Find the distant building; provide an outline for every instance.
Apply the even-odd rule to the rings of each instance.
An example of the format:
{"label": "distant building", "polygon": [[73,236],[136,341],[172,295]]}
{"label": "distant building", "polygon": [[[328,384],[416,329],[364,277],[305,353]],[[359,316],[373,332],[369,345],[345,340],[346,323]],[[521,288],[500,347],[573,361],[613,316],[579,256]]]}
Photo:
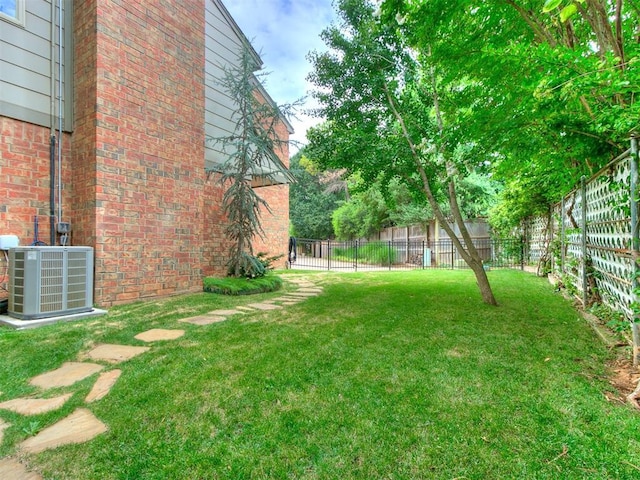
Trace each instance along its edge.
{"label": "distant building", "polygon": [[[218,137],[232,129],[232,101],[214,84],[223,66],[236,61],[241,48],[248,47],[261,66],[259,57],[220,0],[183,1],[55,0],[0,0],[0,234],[18,235],[21,246],[33,243],[84,245],[95,248],[95,303],[101,306],[201,290],[203,276],[226,273],[227,242],[224,236],[225,219],[221,211],[222,189],[204,171],[222,161],[221,153],[205,138]],[[262,215],[267,240],[256,244],[257,251],[286,254],[288,235],[288,184],[261,187],[260,192],[275,213]],[[287,140],[293,129],[283,118],[279,130],[280,139]],[[288,148],[276,153],[288,167]],[[271,101],[266,91],[260,91],[265,101]]]}

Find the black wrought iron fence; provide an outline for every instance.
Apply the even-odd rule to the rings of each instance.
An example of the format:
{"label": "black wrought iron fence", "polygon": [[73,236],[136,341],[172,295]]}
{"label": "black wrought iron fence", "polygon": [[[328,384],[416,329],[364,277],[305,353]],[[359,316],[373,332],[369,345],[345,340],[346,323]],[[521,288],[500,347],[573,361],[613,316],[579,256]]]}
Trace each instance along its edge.
{"label": "black wrought iron fence", "polygon": [[[291,268],[308,269],[345,270],[385,269],[468,268],[452,240],[442,240],[435,242],[409,240],[395,241],[346,241],[297,239],[291,243],[290,262]],[[524,245],[520,239],[476,239],[474,244],[487,268],[524,268]]]}

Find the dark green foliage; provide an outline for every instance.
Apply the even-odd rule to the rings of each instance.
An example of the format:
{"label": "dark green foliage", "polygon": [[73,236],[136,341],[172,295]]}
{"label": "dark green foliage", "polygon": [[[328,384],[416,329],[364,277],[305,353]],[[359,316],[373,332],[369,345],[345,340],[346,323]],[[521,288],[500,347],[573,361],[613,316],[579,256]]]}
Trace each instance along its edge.
{"label": "dark green foliage", "polygon": [[229,276],[238,277],[243,277],[249,279],[259,278],[265,276],[269,270],[272,270],[272,263],[284,256],[282,255],[267,257],[265,252],[260,252],[255,256],[243,253],[238,260],[237,266],[239,270],[229,270]]}
{"label": "dark green foliage", "polygon": [[276,125],[291,110],[292,106],[276,106],[261,98],[254,72],[256,68],[255,61],[247,50],[243,49],[236,64],[225,68],[223,77],[217,81],[222,89],[226,90],[238,108],[234,113],[235,131],[230,135],[209,140],[220,145],[227,157],[221,168],[219,184],[226,189],[223,198],[223,208],[228,220],[225,233],[231,241],[228,265],[229,275],[237,277],[243,276],[252,277],[264,275],[264,271],[253,255],[252,243],[255,237],[264,235],[260,220],[260,215],[262,207],[271,213],[269,206],[257,193],[251,184],[254,178],[259,177],[268,183],[276,181],[280,177],[290,178],[288,171],[274,152],[284,142],[277,136]]}
{"label": "dark green foliage", "polygon": [[300,164],[304,149],[292,157],[290,161],[290,172],[295,178],[295,183],[291,184],[289,190],[291,234],[299,238],[320,239],[333,238],[334,234],[331,218],[332,213],[338,206],[340,201],[344,199],[344,194],[326,192],[326,186],[321,183],[318,173],[312,173]]}
{"label": "dark green foliage", "polygon": [[505,192],[493,223],[508,229],[526,216],[539,213],[574,188],[582,175],[590,176],[628,148],[628,138],[640,128],[640,101],[639,36],[640,8],[634,0],[607,1],[595,0],[474,2],[470,0],[431,0],[427,2],[408,2],[400,0],[388,0],[383,3],[381,21],[389,25],[394,24],[411,46],[438,68],[444,85],[448,86],[447,98],[442,103],[443,114],[459,126],[450,132],[471,142],[476,159],[490,161],[495,178],[505,182]]}
{"label": "dark green foliage", "polygon": [[352,246],[344,248],[335,248],[332,252],[332,258],[336,260],[345,261],[349,261],[357,259],[358,262],[367,264],[387,266],[395,264],[398,256],[397,250],[385,242],[368,242],[361,246]]}
{"label": "dark green foliage", "polygon": [[246,295],[271,292],[279,290],[282,286],[282,279],[276,275],[268,274],[258,278],[238,278],[230,277],[224,278],[206,277],[203,281],[203,287],[205,292],[227,295]]}
{"label": "dark green foliage", "polygon": [[359,194],[355,194],[351,199],[339,207],[333,212],[332,219],[334,230],[338,239],[346,240],[350,240],[362,238],[367,238],[376,233],[381,229],[391,225],[389,218],[390,212],[389,208],[386,204],[378,185],[374,186]]}

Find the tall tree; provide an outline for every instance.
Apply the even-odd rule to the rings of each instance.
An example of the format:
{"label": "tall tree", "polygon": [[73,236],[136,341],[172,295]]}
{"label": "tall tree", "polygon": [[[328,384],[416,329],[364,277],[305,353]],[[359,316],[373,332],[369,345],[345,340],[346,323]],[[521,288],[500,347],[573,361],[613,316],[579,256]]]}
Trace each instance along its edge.
{"label": "tall tree", "polygon": [[[342,168],[360,172],[363,178],[371,182],[379,178],[386,183],[395,177],[423,196],[475,275],[483,301],[494,306],[496,302],[479,254],[464,223],[457,196],[457,183],[476,167],[464,139],[459,133],[461,127],[456,116],[445,116],[442,106],[450,94],[452,83],[446,84],[437,64],[429,61],[430,52],[412,50],[397,27],[405,20],[399,16],[391,21],[376,15],[371,4],[364,0],[341,0],[336,3],[343,23],[338,27],[331,27],[323,32],[323,39],[329,48],[327,52],[310,54],[314,69],[309,79],[318,87],[315,95],[321,106],[318,113],[328,120],[309,134],[311,156],[325,167]],[[457,237],[440,205],[442,198],[447,200],[451,217],[461,233],[461,238]],[[464,86],[464,81],[458,81],[457,86]]]}
{"label": "tall tree", "polygon": [[305,167],[304,148],[293,156],[290,161],[290,171],[296,181],[290,187],[289,193],[290,205],[290,218],[291,232],[293,236],[310,239],[324,239],[333,238],[334,234],[331,217],[333,211],[339,206],[339,202],[345,198],[344,193],[327,191],[327,187],[321,180],[321,173]]}
{"label": "tall tree", "polygon": [[277,183],[280,177],[291,178],[286,167],[277,156],[276,152],[286,140],[281,140],[276,129],[283,117],[291,113],[294,105],[275,106],[261,94],[259,79],[254,73],[257,68],[254,58],[246,48],[241,50],[237,62],[224,68],[222,77],[214,80],[226,91],[236,107],[233,116],[235,123],[234,131],[229,135],[208,139],[209,141],[220,145],[227,156],[221,168],[216,168],[208,173],[222,173],[218,182],[226,189],[223,196],[223,209],[228,221],[225,231],[231,241],[227,266],[229,275],[237,277],[243,276],[252,277],[264,275],[264,266],[253,254],[253,241],[255,237],[264,235],[260,219],[261,207],[271,212],[268,203],[258,195],[252,184],[254,177],[260,177],[265,183]]}
{"label": "tall tree", "polygon": [[381,17],[388,22],[396,18],[403,19],[399,28],[413,49],[426,54],[441,74],[445,85],[459,85],[465,78],[465,87],[457,92],[454,102],[442,102],[444,115],[463,114],[460,133],[473,143],[475,151],[490,158],[496,168],[495,173],[508,181],[505,197],[510,199],[512,212],[516,209],[525,214],[538,206],[530,197],[547,204],[557,200],[575,185],[580,176],[592,174],[628,147],[628,137],[639,128],[640,106],[637,93],[640,89],[640,71],[637,67],[640,50],[640,11],[635,0],[509,0],[486,2],[467,0],[436,0],[422,1],[386,0],[381,3]]}

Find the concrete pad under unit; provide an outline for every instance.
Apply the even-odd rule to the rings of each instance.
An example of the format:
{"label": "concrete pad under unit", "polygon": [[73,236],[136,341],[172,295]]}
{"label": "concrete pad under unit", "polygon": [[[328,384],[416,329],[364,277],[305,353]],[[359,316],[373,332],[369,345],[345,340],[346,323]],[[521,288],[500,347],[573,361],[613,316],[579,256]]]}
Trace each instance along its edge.
{"label": "concrete pad under unit", "polygon": [[34,472],[29,472],[26,467],[16,460],[12,458],[4,458],[0,460],[0,478],[11,480],[42,480],[42,477],[38,474]]}
{"label": "concrete pad under unit", "polygon": [[68,393],[60,396],[45,399],[27,398],[18,398],[0,403],[0,409],[6,409],[22,415],[36,415],[55,410],[63,406],[72,395],[72,393]]}
{"label": "concrete pad under unit", "polygon": [[185,332],[184,330],[153,329],[140,333],[133,338],[147,342],[160,341],[170,340],[174,340],[183,336]]}
{"label": "concrete pad under unit", "polygon": [[100,360],[115,363],[119,363],[128,360],[149,350],[151,348],[149,347],[110,344],[100,344],[87,353],[88,357],[94,360]]}
{"label": "concrete pad under unit", "polygon": [[121,370],[116,369],[110,371],[104,372],[100,374],[96,382],[85,399],[85,402],[89,403],[104,398],[115,384],[121,374]]}
{"label": "concrete pad under unit", "polygon": [[5,325],[19,330],[38,327],[63,322],[70,322],[104,315],[108,312],[105,310],[93,308],[91,311],[67,315],[63,315],[45,318],[28,320],[22,320],[11,317],[7,315],[0,315],[0,325]]}
{"label": "concrete pad under unit", "polygon": [[83,443],[92,439],[98,435],[107,431],[107,427],[100,421],[87,409],[79,408],[69,416],[49,427],[44,429],[35,436],[27,439],[20,444],[21,449],[28,453],[38,453],[50,449],[65,445],[79,443]]}
{"label": "concrete pad under unit", "polygon": [[34,377],[28,382],[32,385],[45,389],[60,387],[69,386],[90,376],[105,368],[101,365],[83,362],[67,362],[57,369]]}

